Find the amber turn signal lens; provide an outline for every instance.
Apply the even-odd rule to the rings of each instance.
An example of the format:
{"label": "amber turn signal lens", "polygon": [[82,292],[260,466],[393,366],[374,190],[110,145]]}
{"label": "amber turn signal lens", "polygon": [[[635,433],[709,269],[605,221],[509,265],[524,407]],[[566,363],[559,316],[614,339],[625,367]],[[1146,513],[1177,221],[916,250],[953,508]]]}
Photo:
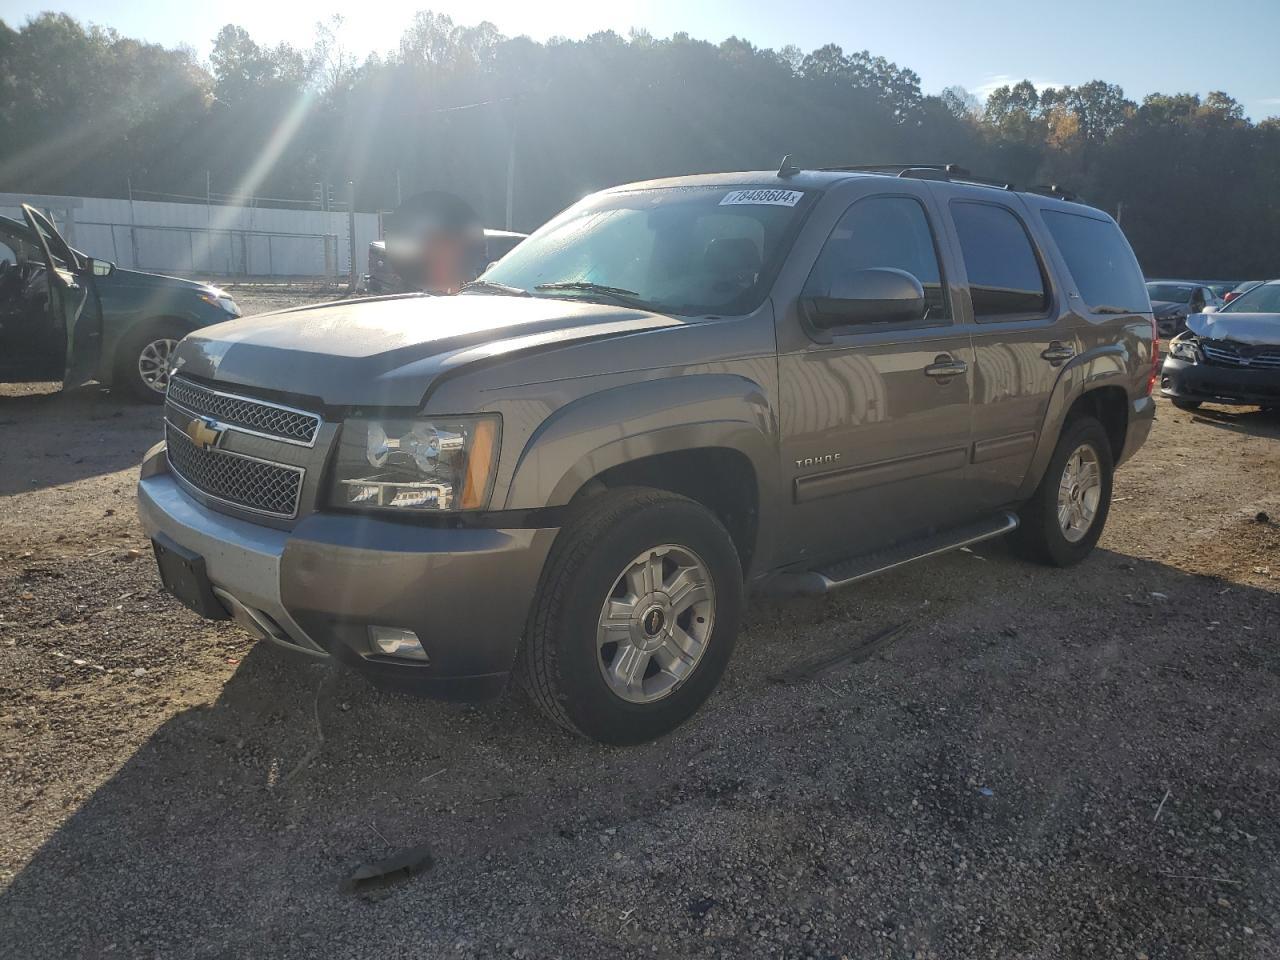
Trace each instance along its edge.
{"label": "amber turn signal lens", "polygon": [[483,419],[477,422],[475,428],[467,461],[466,472],[460,505],[461,509],[479,509],[484,505],[489,483],[496,458],[496,440],[497,432],[495,420]]}

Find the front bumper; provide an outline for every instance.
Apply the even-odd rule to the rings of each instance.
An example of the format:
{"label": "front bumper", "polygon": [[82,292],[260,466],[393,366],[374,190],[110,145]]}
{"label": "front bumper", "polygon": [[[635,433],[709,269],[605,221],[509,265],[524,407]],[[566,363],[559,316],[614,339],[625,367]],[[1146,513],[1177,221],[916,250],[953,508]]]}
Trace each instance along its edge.
{"label": "front bumper", "polygon": [[[290,530],[268,528],[215,512],[186,493],[165,467],[162,446],[148,454],[138,486],[139,515],[149,537],[161,534],[202,557],[215,594],[237,620],[254,634],[303,653],[337,659],[385,686],[445,699],[472,700],[498,695],[505,686],[555,529],[440,528],[345,514],[311,514]],[[375,654],[367,637],[371,624],[415,631],[429,659],[425,664]]]}
{"label": "front bumper", "polygon": [[1170,356],[1164,362],[1160,377],[1161,395],[1174,399],[1242,404],[1280,405],[1280,370],[1235,368],[1216,364],[1193,363]]}

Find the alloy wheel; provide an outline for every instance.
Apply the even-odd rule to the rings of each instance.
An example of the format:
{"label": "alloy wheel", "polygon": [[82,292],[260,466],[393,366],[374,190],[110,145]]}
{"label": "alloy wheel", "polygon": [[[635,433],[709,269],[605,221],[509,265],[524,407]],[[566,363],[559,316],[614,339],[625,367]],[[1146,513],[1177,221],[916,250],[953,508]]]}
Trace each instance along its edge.
{"label": "alloy wheel", "polygon": [[597,662],[602,675],[612,692],[628,702],[643,704],[663,699],[694,672],[705,652],[714,625],[715,596],[710,574],[704,561],[686,547],[668,544],[648,549],[632,560],[616,579],[600,613],[597,635]]}
{"label": "alloy wheel", "polygon": [[159,338],[146,344],[138,356],[137,367],[139,375],[143,383],[150,389],[158,393],[164,393],[167,389],[172,357],[178,343],[177,339]]}
{"label": "alloy wheel", "polygon": [[1057,501],[1058,520],[1063,535],[1068,542],[1076,543],[1083,539],[1090,529],[1097,514],[1102,494],[1102,479],[1099,458],[1092,445],[1085,443],[1077,447],[1066,461],[1060,482]]}

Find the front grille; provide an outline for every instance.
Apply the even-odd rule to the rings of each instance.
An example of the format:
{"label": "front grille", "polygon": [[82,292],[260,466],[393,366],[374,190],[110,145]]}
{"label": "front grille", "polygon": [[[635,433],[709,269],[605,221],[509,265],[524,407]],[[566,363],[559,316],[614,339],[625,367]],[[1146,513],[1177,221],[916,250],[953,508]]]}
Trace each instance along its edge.
{"label": "front grille", "polygon": [[215,448],[201,448],[172,424],[166,423],[167,456],[171,467],[177,475],[199,491],[230,504],[256,512],[284,518],[296,517],[305,470],[301,468],[271,462]]}
{"label": "front grille", "polygon": [[319,416],[268,402],[217,391],[183,378],[173,378],[170,382],[167,395],[170,402],[190,413],[211,417],[225,424],[250,432],[306,446],[313,445],[322,420]]}
{"label": "front grille", "polygon": [[1208,363],[1241,368],[1262,369],[1280,369],[1280,347],[1255,347],[1243,346],[1230,341],[1218,340],[1202,340],[1199,345]]}

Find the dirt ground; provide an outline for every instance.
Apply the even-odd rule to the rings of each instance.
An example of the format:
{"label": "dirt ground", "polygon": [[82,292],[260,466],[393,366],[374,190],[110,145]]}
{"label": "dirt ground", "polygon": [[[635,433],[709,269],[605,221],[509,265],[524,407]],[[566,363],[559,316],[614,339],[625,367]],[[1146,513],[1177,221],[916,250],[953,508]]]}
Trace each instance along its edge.
{"label": "dirt ground", "polygon": [[[1162,402],[1152,439],[1117,478],[1113,511],[1099,551],[1066,572],[1025,565],[998,543],[920,563],[824,599],[756,603],[722,687],[691,723],[659,742],[621,751],[574,740],[547,724],[517,690],[489,706],[452,706],[375,692],[359,677],[252,642],[232,625],[203,623],[162,592],[133,508],[135,465],[159,435],[160,411],[89,388],[64,394],[0,387],[0,955],[16,957],[703,957],[1280,958],[1280,420],[1249,408],[1181,412]],[[905,620],[909,629],[882,653],[810,681],[777,685],[769,677]],[[393,887],[352,894],[339,887],[357,865],[424,843],[435,866]]]}

